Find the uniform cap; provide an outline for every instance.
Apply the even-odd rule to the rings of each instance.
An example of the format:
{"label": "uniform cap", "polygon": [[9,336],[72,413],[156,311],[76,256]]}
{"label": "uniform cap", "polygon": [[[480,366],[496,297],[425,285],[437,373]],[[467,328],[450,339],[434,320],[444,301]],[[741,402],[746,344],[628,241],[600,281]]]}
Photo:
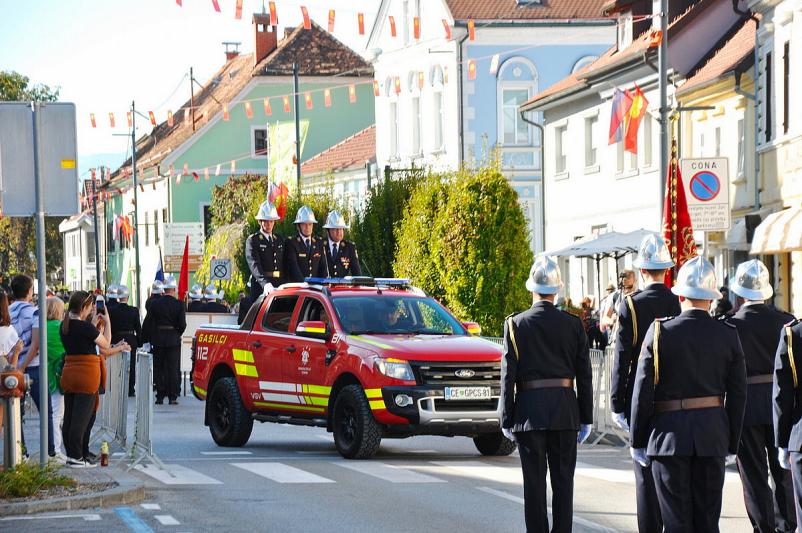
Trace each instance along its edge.
{"label": "uniform cap", "polygon": [[317,223],[314,213],[310,207],[306,206],[302,206],[298,211],[295,219],[294,224],[305,223]]}
{"label": "uniform cap", "polygon": [[151,294],[163,294],[163,283],[159,280],[154,280],[151,287]]}
{"label": "uniform cap", "polygon": [[526,282],[526,287],[528,291],[540,294],[556,294],[562,286],[560,269],[556,262],[548,256],[542,255],[536,258],[530,270],[529,276]]}
{"label": "uniform cap", "polygon": [[192,286],[191,290],[189,292],[189,298],[194,301],[203,299],[203,288],[197,284]]}
{"label": "uniform cap", "polygon": [[217,291],[216,287],[212,284],[208,284],[205,288],[204,294],[203,295],[206,300],[217,300],[222,297],[221,293]]}
{"label": "uniform cap", "polygon": [[106,297],[109,299],[117,299],[118,297],[119,288],[116,284],[112,284],[107,287],[106,293]]}
{"label": "uniform cap", "polygon": [[637,257],[632,263],[635,268],[647,270],[658,270],[670,268],[675,265],[668,248],[663,237],[657,234],[651,234],[644,237],[640,245]]}
{"label": "uniform cap", "polygon": [[117,288],[117,298],[120,299],[128,298],[130,295],[128,287],[125,285],[118,285]]}
{"label": "uniform cap", "polygon": [[767,267],[759,259],[754,259],[741,263],[737,268],[734,281],[730,282],[730,289],[738,295],[748,300],[766,300],[772,296],[773,292]]}
{"label": "uniform cap", "polygon": [[326,229],[348,229],[348,225],[345,220],[342,214],[339,211],[335,210],[329,213],[327,217],[325,225],[323,227]]}
{"label": "uniform cap", "polygon": [[680,269],[678,273],[676,285],[672,288],[672,292],[677,295],[692,299],[703,300],[713,300],[723,297],[717,288],[717,282],[713,265],[708,260],[701,256],[696,256],[686,262]]}
{"label": "uniform cap", "polygon": [[274,221],[280,220],[280,216],[279,218],[276,207],[269,201],[264,201],[260,206],[256,218],[257,221],[264,220],[269,221],[273,220]]}
{"label": "uniform cap", "polygon": [[172,275],[167,275],[164,280],[163,285],[164,290],[173,290],[177,289],[177,282],[174,276]]}

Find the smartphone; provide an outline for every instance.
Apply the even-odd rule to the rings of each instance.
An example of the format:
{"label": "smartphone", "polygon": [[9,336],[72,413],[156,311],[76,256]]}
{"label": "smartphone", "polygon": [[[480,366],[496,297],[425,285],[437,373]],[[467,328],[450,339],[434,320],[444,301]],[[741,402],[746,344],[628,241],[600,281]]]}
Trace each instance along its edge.
{"label": "smartphone", "polygon": [[98,296],[96,300],[96,304],[97,310],[100,313],[104,312],[105,308],[105,301],[103,297],[102,296]]}

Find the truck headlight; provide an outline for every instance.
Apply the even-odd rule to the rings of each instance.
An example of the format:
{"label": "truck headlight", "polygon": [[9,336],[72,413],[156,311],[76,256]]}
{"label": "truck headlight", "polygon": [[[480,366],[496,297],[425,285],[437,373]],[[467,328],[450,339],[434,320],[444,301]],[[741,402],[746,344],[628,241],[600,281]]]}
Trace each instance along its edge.
{"label": "truck headlight", "polygon": [[408,362],[400,359],[388,358],[375,358],[375,365],[379,372],[388,377],[401,380],[410,381],[414,381],[414,375]]}

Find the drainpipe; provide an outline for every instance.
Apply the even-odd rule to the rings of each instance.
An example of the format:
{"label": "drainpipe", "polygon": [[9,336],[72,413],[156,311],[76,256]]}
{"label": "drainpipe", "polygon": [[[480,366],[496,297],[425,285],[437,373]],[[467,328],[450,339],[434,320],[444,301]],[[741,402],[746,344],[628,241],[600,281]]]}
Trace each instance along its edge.
{"label": "drainpipe", "polygon": [[545,130],[543,125],[531,120],[526,117],[526,111],[522,110],[520,112],[521,119],[525,122],[537,128],[541,134],[540,158],[541,184],[541,234],[543,250],[546,251],[546,229],[545,198],[545,154],[544,150],[545,138]]}
{"label": "drainpipe", "polygon": [[464,121],[463,98],[463,44],[468,37],[468,32],[466,31],[464,36],[457,42],[458,87],[458,113],[459,159],[459,163],[461,166],[464,162],[465,149],[464,148]]}

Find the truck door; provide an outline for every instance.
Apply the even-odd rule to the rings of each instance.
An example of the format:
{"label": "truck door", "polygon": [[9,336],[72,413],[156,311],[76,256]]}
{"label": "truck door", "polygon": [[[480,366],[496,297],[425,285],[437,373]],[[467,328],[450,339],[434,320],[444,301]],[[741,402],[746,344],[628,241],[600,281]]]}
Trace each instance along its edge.
{"label": "truck door", "polygon": [[[256,379],[251,381],[255,384],[248,391],[256,407],[265,410],[285,409],[288,404],[298,404],[291,399],[295,396],[295,388],[283,380],[282,361],[285,357],[287,348],[294,340],[294,336],[289,333],[299,298],[296,294],[288,296],[276,296],[271,299],[261,321],[255,325],[248,337],[248,349],[255,365]],[[246,353],[242,356],[248,358],[250,354]]]}
{"label": "truck door", "polygon": [[[304,337],[296,335],[294,341],[288,344],[288,352],[284,359],[284,365],[283,370],[286,381],[300,385],[300,391],[299,398],[302,406],[302,410],[310,413],[321,414],[325,412],[327,407],[330,388],[326,383],[326,361],[327,353],[330,348],[328,341]],[[313,296],[305,296],[301,304],[297,318],[292,325],[293,333],[300,322],[309,321],[321,321],[327,324],[327,329],[332,330],[332,321],[321,299]]]}

